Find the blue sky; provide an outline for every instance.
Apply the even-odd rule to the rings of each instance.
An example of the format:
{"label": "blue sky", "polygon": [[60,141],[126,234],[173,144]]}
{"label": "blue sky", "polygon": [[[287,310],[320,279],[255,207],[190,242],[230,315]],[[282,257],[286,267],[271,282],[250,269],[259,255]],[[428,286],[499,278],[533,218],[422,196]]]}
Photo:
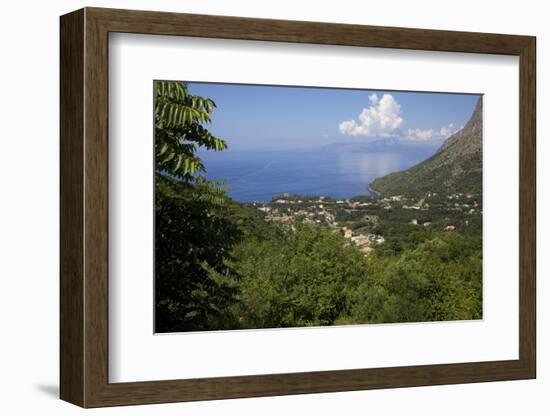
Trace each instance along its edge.
{"label": "blue sky", "polygon": [[268,86],[233,84],[189,83],[189,89],[192,94],[212,98],[218,107],[214,110],[212,123],[208,128],[212,133],[226,140],[233,150],[276,150],[319,146],[340,142],[360,142],[391,138],[419,143],[442,141],[465,124],[474,110],[479,95],[361,90]]}

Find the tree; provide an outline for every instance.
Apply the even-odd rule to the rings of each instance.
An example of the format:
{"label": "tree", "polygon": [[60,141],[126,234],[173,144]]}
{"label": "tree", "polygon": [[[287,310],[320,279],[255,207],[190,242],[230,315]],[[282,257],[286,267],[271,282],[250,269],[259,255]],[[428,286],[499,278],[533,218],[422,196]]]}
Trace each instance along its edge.
{"label": "tree", "polygon": [[242,328],[291,327],[295,326],[332,325],[349,317],[351,309],[350,297],[354,290],[365,277],[365,257],[361,252],[351,245],[339,234],[318,226],[297,223],[293,229],[280,232],[281,227],[274,224],[269,225],[272,230],[265,230],[242,241],[233,249],[234,265],[240,276],[239,303],[234,306]]}
{"label": "tree", "polygon": [[191,189],[184,184],[162,177],[157,181],[155,207],[156,218],[155,229],[155,256],[156,332],[165,332],[217,329],[228,326],[233,321],[227,312],[235,300],[236,288],[234,272],[226,263],[229,258],[229,250],[240,238],[240,231],[225,215],[222,208],[200,198],[201,190]]}
{"label": "tree", "polygon": [[208,150],[220,151],[227,148],[227,143],[223,140],[214,136],[205,128],[204,124],[210,123],[213,110],[217,105],[210,99],[189,94],[187,86],[184,82],[158,81],[155,84],[155,137],[156,169],[157,173],[167,173],[186,182],[193,182],[196,172],[205,171],[201,160],[196,154],[197,149],[202,146]]}
{"label": "tree", "polygon": [[435,237],[396,255],[388,256],[383,250],[369,257],[369,269],[368,278],[355,292],[353,315],[357,321],[377,323],[390,322],[413,322],[480,319],[482,315],[482,266],[481,237],[447,233],[439,233]]}
{"label": "tree", "polygon": [[220,187],[220,182],[207,181],[202,173],[206,169],[196,153],[200,146],[217,152],[228,148],[225,141],[212,135],[203,125],[210,122],[215,103],[210,99],[191,95],[183,82],[160,81],[155,83],[155,150],[156,154],[155,191],[155,285],[156,307],[155,323],[157,332],[165,332],[216,329],[227,321],[226,310],[235,300],[234,296],[236,291],[233,273],[226,263],[230,249],[239,239],[239,230],[225,216],[226,190]]}

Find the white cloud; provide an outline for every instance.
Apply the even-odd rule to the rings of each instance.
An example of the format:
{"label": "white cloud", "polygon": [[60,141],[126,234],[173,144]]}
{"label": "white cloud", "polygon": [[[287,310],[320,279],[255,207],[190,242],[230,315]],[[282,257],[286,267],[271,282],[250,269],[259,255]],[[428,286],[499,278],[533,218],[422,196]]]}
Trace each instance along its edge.
{"label": "white cloud", "polygon": [[432,128],[424,130],[418,128],[414,129],[408,129],[407,132],[406,139],[413,140],[427,141],[428,140],[437,140],[446,139],[457,132],[462,129],[462,127],[458,128],[452,123],[451,123],[446,126],[444,126],[437,130],[432,129]]}
{"label": "white cloud", "polygon": [[412,139],[422,140],[424,141],[428,140],[433,139],[436,132],[432,129],[422,130],[418,128],[414,129],[409,129],[407,132],[407,138]]}
{"label": "white cloud", "polygon": [[383,94],[380,98],[377,94],[373,94],[368,97],[371,106],[363,109],[356,120],[348,120],[342,121],[339,125],[339,133],[350,136],[360,136],[374,138],[386,138],[395,137],[407,140],[416,140],[420,141],[439,140],[445,139],[459,131],[462,127],[458,128],[452,123],[437,129],[431,128],[427,129],[413,128],[409,128],[405,133],[401,127],[405,122],[402,114],[400,105],[391,94]]}
{"label": "white cloud", "polygon": [[439,133],[440,135],[441,136],[446,139],[457,132],[462,129],[462,127],[458,128],[452,123],[451,123],[447,126],[445,126],[441,128]]}
{"label": "white cloud", "polygon": [[340,133],[351,136],[380,137],[393,137],[398,136],[400,126],[405,122],[401,115],[401,105],[389,94],[384,94],[380,99],[376,94],[372,94],[369,98],[371,104],[368,108],[364,108],[358,117],[358,120],[347,120],[340,123],[339,128]]}
{"label": "white cloud", "polygon": [[369,101],[370,99],[371,104],[376,105],[378,102],[378,96],[375,94],[371,94],[373,95],[369,96]]}

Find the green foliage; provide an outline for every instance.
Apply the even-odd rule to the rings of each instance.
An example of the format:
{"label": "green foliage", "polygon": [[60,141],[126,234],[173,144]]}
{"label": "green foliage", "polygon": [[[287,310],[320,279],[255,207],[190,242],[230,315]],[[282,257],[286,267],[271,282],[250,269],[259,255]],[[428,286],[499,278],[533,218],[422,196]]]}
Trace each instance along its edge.
{"label": "green foliage", "polygon": [[[198,242],[197,229],[189,229],[190,236],[177,235],[177,241],[191,238],[193,244],[214,250],[212,256],[223,253],[217,260],[210,259],[207,263],[217,265],[215,273],[211,269],[202,278],[215,280],[217,291],[209,297],[214,310],[196,315],[197,319],[187,323],[185,327],[196,329],[235,329],[333,325],[367,323],[417,322],[465,319],[478,319],[482,317],[482,285],[481,236],[431,230],[407,225],[411,231],[407,234],[398,234],[379,246],[367,257],[340,234],[324,227],[296,223],[294,229],[265,221],[257,209],[230,202],[214,217],[207,219],[211,226],[201,231],[206,237]],[[222,247],[215,247],[214,243],[221,243],[220,238],[231,248],[224,252]],[[228,235],[214,233],[217,228],[228,230]]]}
{"label": "green foliage", "polygon": [[208,150],[219,151],[226,149],[227,145],[225,141],[212,135],[203,125],[211,122],[211,114],[216,104],[209,99],[189,94],[186,84],[182,82],[164,81],[156,81],[155,86],[155,142],[156,168],[157,172],[164,172],[185,181],[192,181],[196,173],[205,170],[201,159],[195,154],[199,147],[203,147]]}
{"label": "green foliage", "polygon": [[227,310],[236,301],[235,297],[237,290],[234,272],[227,264],[230,247],[240,239],[240,231],[226,216],[225,207],[212,204],[208,193],[212,188],[204,187],[197,198],[197,189],[188,184],[164,177],[158,177],[156,185],[155,216],[155,264],[156,332],[165,332],[214,329],[233,325],[228,321]]}
{"label": "green foliage", "polygon": [[246,239],[235,247],[232,253],[234,260],[232,264],[241,278],[239,298],[235,311],[243,328],[255,328],[324,325],[330,325],[340,318],[348,316],[351,310],[350,289],[356,287],[363,280],[366,263],[365,257],[356,249],[348,244],[340,234],[334,233],[321,227],[301,224],[293,231],[280,233],[277,226],[271,225],[273,229],[272,233],[265,233]]}
{"label": "green foliage", "polygon": [[452,233],[441,233],[436,237],[395,256],[374,255],[369,258],[369,277],[357,290],[352,314],[356,320],[364,322],[409,322],[478,319],[482,318],[482,276],[481,239],[476,237],[467,237]]}
{"label": "green foliage", "polygon": [[221,327],[231,327],[233,320],[225,313],[236,300],[235,273],[226,265],[231,247],[240,239],[240,230],[226,217],[226,191],[220,181],[208,181],[199,172],[205,168],[195,153],[200,145],[209,150],[221,151],[227,147],[224,141],[211,135],[203,125],[211,120],[211,113],[215,107],[214,102],[206,98],[190,95],[184,82],[155,82],[155,140],[156,162],[155,201],[155,298],[156,303],[155,326],[156,332],[165,332],[214,329]]}

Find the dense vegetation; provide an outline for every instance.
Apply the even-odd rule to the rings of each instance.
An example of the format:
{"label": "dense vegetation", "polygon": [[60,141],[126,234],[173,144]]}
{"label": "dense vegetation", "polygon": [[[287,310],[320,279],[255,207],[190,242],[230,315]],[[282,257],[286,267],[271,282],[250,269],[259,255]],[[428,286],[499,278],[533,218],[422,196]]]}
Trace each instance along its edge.
{"label": "dense vegetation", "polygon": [[[397,233],[367,257],[338,233],[317,225],[298,224],[293,231],[276,224],[267,223],[252,214],[241,226],[244,238],[233,247],[231,264],[239,288],[238,299],[231,311],[240,328],[275,327],[361,323],[408,322],[481,318],[482,312],[481,291],[482,277],[481,236],[420,229],[400,239]],[[242,217],[242,208],[236,208]]]}
{"label": "dense vegetation", "polygon": [[234,303],[236,290],[223,276],[231,275],[232,271],[226,264],[228,253],[239,238],[239,229],[224,216],[226,196],[219,183],[209,182],[199,173],[205,169],[195,151],[201,146],[210,150],[219,151],[228,147],[224,141],[211,135],[204,125],[209,122],[215,104],[210,100],[190,95],[184,82],[155,82],[155,149],[156,155],[155,188],[155,324],[157,332],[197,330],[226,326],[226,310]]}
{"label": "dense vegetation", "polygon": [[228,147],[226,142],[211,135],[206,128],[216,105],[210,100],[190,95],[185,84],[178,82],[160,82],[155,84],[156,168],[155,210],[156,220],[155,253],[156,332],[161,332],[395,322],[408,322],[482,318],[481,287],[482,283],[481,238],[480,223],[473,222],[461,232],[445,232],[442,227],[451,221],[458,224],[462,217],[450,218],[448,212],[422,212],[436,227],[415,227],[409,224],[412,215],[420,215],[398,210],[372,209],[378,221],[369,221],[343,209],[335,214],[356,230],[367,230],[384,236],[386,240],[367,256],[336,229],[300,221],[289,223],[267,222],[265,214],[254,206],[236,203],[227,197],[222,183],[207,181],[203,175],[204,167],[195,152],[200,146],[219,152]]}

